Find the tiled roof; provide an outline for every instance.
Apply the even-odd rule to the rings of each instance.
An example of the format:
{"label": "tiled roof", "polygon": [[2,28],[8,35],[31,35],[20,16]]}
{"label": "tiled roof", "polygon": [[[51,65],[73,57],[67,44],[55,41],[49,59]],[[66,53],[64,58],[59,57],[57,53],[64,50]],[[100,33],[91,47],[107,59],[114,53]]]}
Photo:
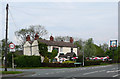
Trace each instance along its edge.
{"label": "tiled roof", "polygon": [[74,47],[72,48],[76,47],[73,43],[60,41],[54,41],[41,39],[38,39],[39,42],[47,44],[49,46],[54,46],[67,47]]}

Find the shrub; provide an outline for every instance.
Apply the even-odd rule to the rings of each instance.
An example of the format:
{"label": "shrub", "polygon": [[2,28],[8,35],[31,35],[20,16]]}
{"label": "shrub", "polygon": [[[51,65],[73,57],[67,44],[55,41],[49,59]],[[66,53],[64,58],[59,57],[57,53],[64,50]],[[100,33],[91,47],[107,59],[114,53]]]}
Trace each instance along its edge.
{"label": "shrub", "polygon": [[75,61],[65,61],[62,63],[75,63]]}
{"label": "shrub", "polygon": [[85,66],[96,65],[101,65],[99,64],[104,61],[99,60],[94,60],[96,61],[90,60],[89,61],[85,61]]}
{"label": "shrub", "polygon": [[[7,56],[7,61],[8,63],[7,62],[8,67],[12,67],[12,53],[8,53]],[[14,58],[18,56],[13,53]]]}
{"label": "shrub", "polygon": [[43,62],[44,63],[49,63],[49,59],[46,55]]}
{"label": "shrub", "polygon": [[42,67],[75,67],[74,63],[42,63]]}
{"label": "shrub", "polygon": [[18,67],[37,67],[41,66],[41,57],[39,56],[23,56],[25,55],[17,57],[15,59],[15,63],[17,66]]}

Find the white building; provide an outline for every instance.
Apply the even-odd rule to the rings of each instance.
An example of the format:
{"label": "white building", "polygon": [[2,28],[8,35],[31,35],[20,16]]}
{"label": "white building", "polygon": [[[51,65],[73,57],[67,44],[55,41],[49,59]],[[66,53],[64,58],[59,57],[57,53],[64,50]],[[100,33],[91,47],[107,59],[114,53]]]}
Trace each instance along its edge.
{"label": "white building", "polygon": [[73,44],[73,40],[71,36],[70,41],[71,42],[58,41],[54,41],[54,37],[52,36],[51,35],[50,40],[39,39],[39,37],[36,33],[35,38],[36,39],[32,42],[31,43],[29,35],[27,36],[26,41],[24,45],[24,53],[22,54],[27,55],[38,55],[36,56],[40,55],[43,62],[44,58],[45,57],[42,57],[39,53],[38,45],[38,41],[42,43],[46,43],[44,44],[48,45],[48,52],[52,52],[53,49],[57,49],[58,50],[58,54],[55,58],[58,62],[60,58],[63,57],[72,57],[74,53],[75,54],[76,54],[77,57],[77,47]]}

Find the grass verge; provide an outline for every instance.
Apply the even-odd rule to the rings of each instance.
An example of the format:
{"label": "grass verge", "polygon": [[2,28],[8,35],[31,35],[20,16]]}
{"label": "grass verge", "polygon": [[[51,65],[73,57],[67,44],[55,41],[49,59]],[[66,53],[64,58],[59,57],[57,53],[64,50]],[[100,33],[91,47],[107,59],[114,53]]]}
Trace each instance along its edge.
{"label": "grass verge", "polygon": [[60,69],[73,68],[78,68],[76,67],[18,67],[15,69]]}

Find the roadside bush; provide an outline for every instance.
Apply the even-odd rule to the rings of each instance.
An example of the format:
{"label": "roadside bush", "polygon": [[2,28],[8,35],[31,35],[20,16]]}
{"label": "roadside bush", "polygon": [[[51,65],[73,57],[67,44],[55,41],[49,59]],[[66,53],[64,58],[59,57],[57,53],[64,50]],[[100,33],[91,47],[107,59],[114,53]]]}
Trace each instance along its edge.
{"label": "roadside bush", "polygon": [[75,61],[65,61],[62,63],[75,63]]}
{"label": "roadside bush", "polygon": [[23,56],[25,55],[17,57],[15,59],[15,63],[17,66],[18,67],[40,67],[41,65],[41,57],[39,56]]}
{"label": "roadside bush", "polygon": [[[7,63],[8,67],[12,67],[12,53],[8,53],[7,56]],[[18,56],[13,53],[14,58]]]}
{"label": "roadside bush", "polygon": [[49,59],[46,55],[43,62],[44,63],[49,63]]}
{"label": "roadside bush", "polygon": [[75,67],[74,63],[41,63],[42,67]]}
{"label": "roadside bush", "polygon": [[100,65],[102,61],[103,62],[104,61],[98,60],[94,60],[96,61],[90,60],[89,61],[85,61],[85,66],[96,65]]}

